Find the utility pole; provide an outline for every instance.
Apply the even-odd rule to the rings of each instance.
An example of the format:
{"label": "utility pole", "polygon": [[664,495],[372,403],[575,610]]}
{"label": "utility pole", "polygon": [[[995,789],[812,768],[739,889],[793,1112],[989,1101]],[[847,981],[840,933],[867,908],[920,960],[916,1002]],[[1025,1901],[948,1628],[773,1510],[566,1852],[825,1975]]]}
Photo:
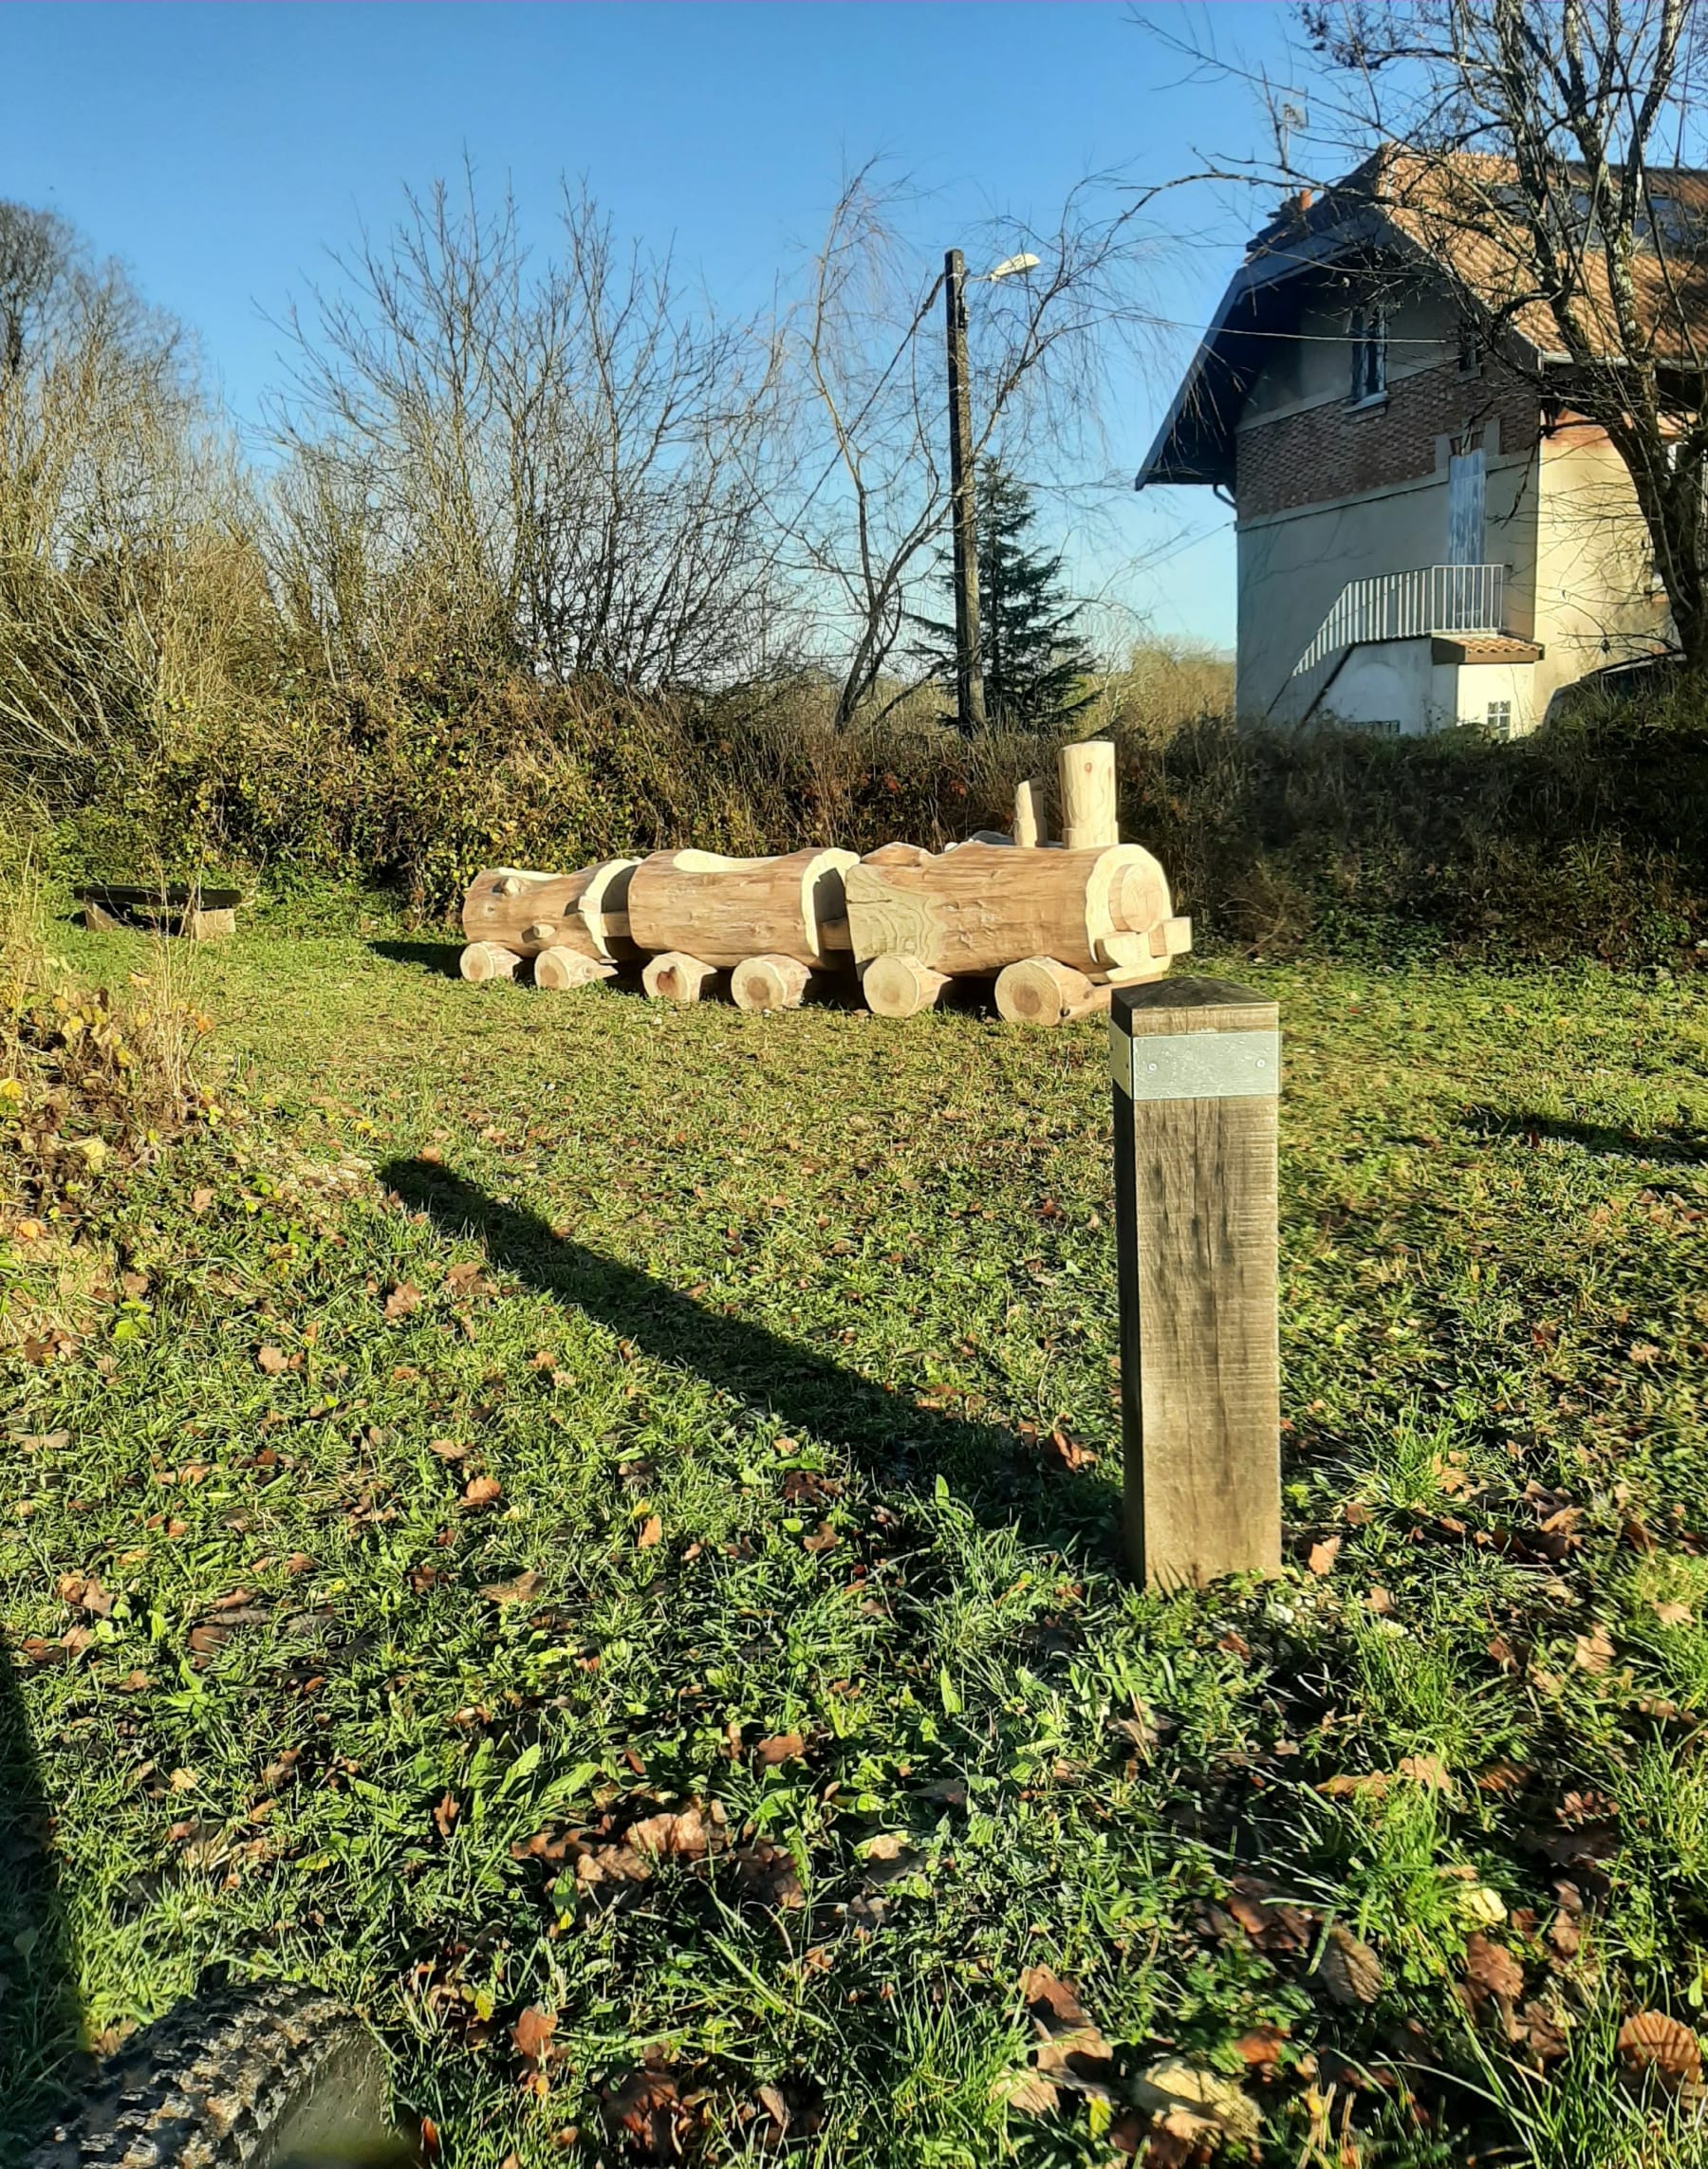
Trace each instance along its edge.
{"label": "utility pole", "polygon": [[946,252],[944,277],[952,489],[956,665],[956,720],[963,735],[982,734],[986,725],[980,644],[979,605],[967,337],[964,256],[958,249]]}

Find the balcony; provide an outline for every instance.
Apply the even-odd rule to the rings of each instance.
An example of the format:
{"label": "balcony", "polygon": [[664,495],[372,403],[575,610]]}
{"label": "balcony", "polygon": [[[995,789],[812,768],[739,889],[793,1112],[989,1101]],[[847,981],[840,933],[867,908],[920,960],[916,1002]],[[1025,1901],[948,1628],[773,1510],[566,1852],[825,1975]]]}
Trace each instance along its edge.
{"label": "balcony", "polygon": [[1505,565],[1498,564],[1435,565],[1348,582],[1291,672],[1294,679],[1308,674],[1334,653],[1363,643],[1444,635],[1499,635],[1503,629]]}

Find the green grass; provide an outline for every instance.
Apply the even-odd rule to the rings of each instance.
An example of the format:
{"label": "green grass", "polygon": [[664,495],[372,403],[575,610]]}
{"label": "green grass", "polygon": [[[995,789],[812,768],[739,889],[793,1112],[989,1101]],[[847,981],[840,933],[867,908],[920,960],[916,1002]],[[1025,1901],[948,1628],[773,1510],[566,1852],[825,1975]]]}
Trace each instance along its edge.
{"label": "green grass", "polygon": [[[257,915],[235,946],[182,955],[233,1070],[230,1120],[90,1193],[79,1233],[4,1242],[2,1610],[17,1653],[0,1827],[0,2134],[15,2148],[76,2043],[148,2022],[219,1964],[240,1979],[311,1976],[359,2004],[395,2053],[399,2097],[461,2166],[767,2154],[783,2106],[797,2159],[844,2164],[1098,2166],[1138,2143],[1137,2074],[1176,2056],[1243,2082],[1271,2163],[1700,2163],[1701,2140],[1621,2061],[1612,2035],[1630,2010],[1699,2014],[1708,1956],[1708,1492],[1701,1408],[1708,1330],[1708,1003],[1657,975],[1231,966],[1279,996],[1286,1034],[1282,1251],[1289,1570],[1274,1584],[1157,1599],[1122,1582],[1107,1075],[1102,1027],[1035,1036],[951,1013],[894,1027],[829,1009],[770,1019],[455,982],[448,944],[362,935],[355,906]],[[1065,2088],[1053,2112],[1006,2104],[1038,2039],[1021,1984],[1034,1965],[1070,1981],[1112,2056],[1108,2099]],[[1456,1994],[1474,1931],[1499,1942],[1568,2048],[1535,2077],[1487,1994],[1473,2020]],[[719,1844],[577,1889],[635,1820],[698,1806]],[[1336,2000],[1332,1929],[1349,1930],[1381,1962],[1377,2000]],[[511,2029],[529,2006],[555,2016],[546,2091],[528,2091]],[[123,975],[133,943],[60,929],[55,944],[84,976]],[[1565,1879],[1586,1908],[1575,1956],[1549,1938]],[[1267,1917],[1233,1878],[1256,1876],[1303,1912]],[[92,1574],[114,1602],[102,1619],[61,1594]],[[33,1364],[21,1346],[57,1326],[76,1343]],[[1281,2045],[1251,2066],[1234,2045],[1269,2026]],[[530,1572],[531,1594],[501,1604],[479,1593]]]}

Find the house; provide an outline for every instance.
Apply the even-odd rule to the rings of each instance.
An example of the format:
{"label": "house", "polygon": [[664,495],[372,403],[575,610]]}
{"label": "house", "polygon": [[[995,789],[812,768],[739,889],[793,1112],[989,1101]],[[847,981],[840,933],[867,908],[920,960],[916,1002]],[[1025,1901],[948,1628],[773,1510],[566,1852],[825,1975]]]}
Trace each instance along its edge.
{"label": "house", "polygon": [[[1603,433],[1571,411],[1569,367],[1513,224],[1490,232],[1491,160],[1472,160],[1480,220],[1461,215],[1440,164],[1390,149],[1315,200],[1302,192],[1254,238],[1227,290],[1136,482],[1208,486],[1233,502],[1238,557],[1236,704],[1241,717],[1296,724],[1327,715],[1381,732],[1413,733],[1471,722],[1510,736],[1536,727],[1555,689],[1609,661],[1667,645],[1668,615],[1627,472]],[[1708,176],[1676,174],[1670,183],[1697,213],[1708,202]]]}

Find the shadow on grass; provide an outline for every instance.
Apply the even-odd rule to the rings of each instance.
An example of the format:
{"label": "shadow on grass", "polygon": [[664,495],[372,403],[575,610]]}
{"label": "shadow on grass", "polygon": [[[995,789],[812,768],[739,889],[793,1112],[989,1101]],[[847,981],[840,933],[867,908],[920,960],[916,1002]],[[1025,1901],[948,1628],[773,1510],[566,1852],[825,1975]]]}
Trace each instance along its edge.
{"label": "shadow on grass", "polygon": [[375,939],[366,943],[371,952],[388,960],[416,968],[436,975],[456,978],[463,944],[455,941],[423,941],[394,939]]}
{"label": "shadow on grass", "polygon": [[75,1950],[62,1895],[52,1836],[52,1818],[41,1781],[11,1651],[0,1642],[0,2160],[16,2160],[27,2144],[41,2138],[65,2096],[83,2046]]}
{"label": "shadow on grass", "polygon": [[1546,1141],[1573,1144],[1594,1155],[1691,1165],[1708,1164],[1708,1142],[1695,1127],[1681,1123],[1677,1129],[1643,1135],[1611,1126],[1530,1113],[1477,1107],[1467,1108],[1463,1124],[1472,1134],[1489,1139],[1523,1140],[1534,1146]]}
{"label": "shadow on grass", "polygon": [[1008,1428],[917,1407],[905,1390],[894,1390],[761,1326],[702,1306],[652,1276],[556,1235],[537,1214],[492,1197],[438,1164],[410,1159],[386,1164],[379,1176],[414,1211],[425,1212],[447,1234],[469,1235],[482,1242],[493,1264],[556,1299],[574,1305],[649,1356],[692,1369],[711,1385],[843,1447],[849,1457],[883,1485],[929,1491],[940,1473],[988,1526],[1016,1525],[1027,1541],[1067,1551],[1106,1567],[1119,1558],[1119,1494],[1105,1481],[1055,1472]]}

